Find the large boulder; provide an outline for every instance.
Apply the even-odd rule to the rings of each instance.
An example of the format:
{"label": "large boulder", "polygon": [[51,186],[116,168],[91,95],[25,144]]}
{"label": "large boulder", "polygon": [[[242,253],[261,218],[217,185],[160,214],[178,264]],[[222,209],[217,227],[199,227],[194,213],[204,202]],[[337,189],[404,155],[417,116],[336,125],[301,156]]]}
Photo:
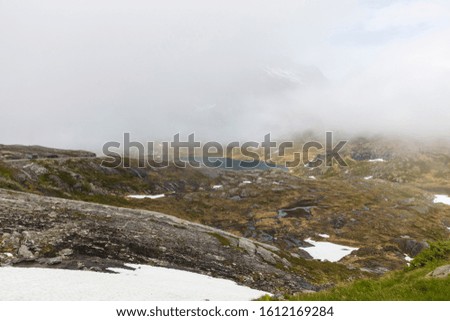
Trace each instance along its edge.
{"label": "large boulder", "polygon": [[450,275],[450,265],[445,265],[437,268],[433,271],[428,274],[427,276],[437,278],[444,278]]}
{"label": "large boulder", "polygon": [[414,239],[410,238],[398,238],[394,240],[394,241],[402,252],[409,255],[409,256],[414,257],[418,254],[423,250],[427,248],[429,248],[429,244],[427,242],[423,241],[418,241]]}
{"label": "large boulder", "polygon": [[26,245],[21,245],[18,251],[18,256],[26,260],[34,260],[35,258],[34,254],[30,251]]}

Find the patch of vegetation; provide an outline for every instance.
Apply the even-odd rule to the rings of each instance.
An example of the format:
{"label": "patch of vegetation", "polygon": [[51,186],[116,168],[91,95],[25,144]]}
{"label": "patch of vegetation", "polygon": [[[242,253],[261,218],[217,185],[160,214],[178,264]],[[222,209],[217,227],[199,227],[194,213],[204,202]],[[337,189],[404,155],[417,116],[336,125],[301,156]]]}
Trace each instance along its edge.
{"label": "patch of vegetation", "polygon": [[[400,301],[407,301],[411,300],[420,301],[446,301],[450,300],[450,277],[442,279],[428,277],[427,274],[439,266],[450,263],[450,241],[443,241],[434,243],[415,258],[411,263],[411,267],[407,268],[402,271],[391,272],[378,279],[369,279],[359,280],[349,284],[343,284],[334,288],[320,292],[314,293],[304,293],[293,295],[287,295],[285,299],[290,300],[313,301]],[[265,296],[259,300],[274,300],[271,297]]]}
{"label": "patch of vegetation", "polygon": [[227,238],[218,233],[207,233],[210,235],[214,237],[224,246],[231,246],[231,241]]}
{"label": "patch of vegetation", "polygon": [[8,167],[1,162],[0,163],[0,176],[2,176],[6,178],[11,179],[13,177],[13,173],[12,169]]}
{"label": "patch of vegetation", "polygon": [[19,191],[23,190],[22,186],[18,183],[15,180],[15,171],[4,163],[0,161],[0,188],[10,189]]}
{"label": "patch of vegetation", "polygon": [[450,241],[441,241],[439,242],[431,243],[429,248],[424,250],[416,256],[410,264],[409,270],[415,269],[429,265],[436,265],[436,263],[441,261],[450,260]]}

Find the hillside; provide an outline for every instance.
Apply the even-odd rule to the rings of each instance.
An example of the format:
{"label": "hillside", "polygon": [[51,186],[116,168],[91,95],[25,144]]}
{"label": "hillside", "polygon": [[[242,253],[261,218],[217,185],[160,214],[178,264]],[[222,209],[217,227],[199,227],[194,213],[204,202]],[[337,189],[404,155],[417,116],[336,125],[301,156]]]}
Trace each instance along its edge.
{"label": "hillside", "polygon": [[[432,244],[430,249],[425,250],[420,254],[411,262],[411,266],[400,271],[392,272],[378,279],[369,279],[356,281],[348,285],[344,284],[328,290],[318,293],[290,295],[283,298],[287,300],[304,301],[378,301],[382,300],[387,301],[420,301],[424,300],[439,301],[450,301],[450,293],[448,290],[450,287],[450,243],[449,241]],[[259,300],[272,300],[273,298],[269,296],[264,296]]]}
{"label": "hillside", "polygon": [[[87,157],[68,157],[0,161],[0,185],[5,196],[0,200],[6,220],[1,220],[1,233],[11,235],[15,232],[20,235],[29,230],[51,230],[56,222],[50,218],[40,215],[40,221],[34,221],[30,207],[24,212],[20,221],[12,220],[11,201],[16,198],[26,198],[45,205],[35,207],[45,212],[53,201],[64,206],[64,213],[73,211],[75,204],[82,207],[80,214],[63,216],[58,224],[97,227],[85,213],[101,213],[107,208],[111,217],[124,211],[147,211],[163,213],[216,230],[203,241],[208,245],[213,239],[232,257],[231,264],[212,269],[206,253],[198,253],[201,242],[191,247],[175,247],[171,253],[162,255],[158,250],[143,250],[157,245],[138,239],[119,256],[106,249],[109,240],[106,236],[118,227],[101,218],[101,227],[89,237],[75,238],[78,247],[64,241],[58,248],[66,247],[82,257],[89,266],[92,257],[109,257],[120,264],[134,262],[157,264],[162,259],[167,264],[227,278],[274,293],[294,293],[301,289],[314,291],[364,277],[377,277],[387,272],[405,268],[410,260],[433,242],[449,240],[450,206],[434,202],[436,193],[448,194],[449,159],[444,152],[402,150],[395,153],[380,154],[383,149],[376,140],[361,145],[357,143],[350,144],[344,154],[349,166],[311,169],[301,166],[288,171],[278,169],[252,170],[195,169],[138,167],[134,160],[130,168],[103,167],[101,158]],[[270,251],[276,248],[278,259],[272,260],[257,254],[255,263],[262,264],[264,277],[271,281],[262,281],[249,271],[256,270],[251,264],[236,275],[231,272],[244,262],[240,256],[246,253],[238,246],[240,237],[262,244]],[[357,250],[347,252],[335,262],[314,261],[313,245],[318,251],[320,246],[347,246]],[[135,235],[136,231],[127,229],[114,238],[115,248],[130,242],[130,235]],[[66,260],[57,267],[78,268],[74,261]],[[3,264],[22,265],[23,261],[7,260],[3,255]],[[286,280],[275,281],[274,275],[286,275]],[[57,251],[51,251],[45,258],[57,257]],[[113,263],[108,261],[100,264],[100,270]],[[300,283],[287,281],[290,277],[298,278]],[[177,246],[191,242],[182,238]],[[95,250],[87,249],[89,244],[95,244]],[[247,281],[248,272],[255,281]],[[130,214],[130,221],[135,222],[135,216]],[[81,201],[89,203],[68,202],[69,200]],[[117,206],[114,210],[104,206]],[[16,194],[5,190],[22,192]]]}

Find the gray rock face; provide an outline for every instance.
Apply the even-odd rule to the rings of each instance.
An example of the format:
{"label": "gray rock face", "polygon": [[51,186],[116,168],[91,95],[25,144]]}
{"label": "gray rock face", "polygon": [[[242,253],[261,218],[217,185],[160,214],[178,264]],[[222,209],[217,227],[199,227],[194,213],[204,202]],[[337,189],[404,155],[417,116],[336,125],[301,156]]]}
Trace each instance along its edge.
{"label": "gray rock face", "polygon": [[263,258],[263,260],[267,262],[272,264],[276,264],[280,259],[280,257],[272,252],[262,247],[257,247],[256,252],[259,255]]}
{"label": "gray rock face", "polygon": [[445,278],[449,276],[450,274],[450,265],[445,265],[437,268],[433,271],[427,275],[427,276],[435,278]]}
{"label": "gray rock face", "polygon": [[[296,273],[278,267],[279,263],[287,266],[290,262],[284,261],[275,253],[280,252],[279,248],[236,236],[227,232],[160,213],[142,210],[136,210],[4,190],[0,189],[0,217],[3,231],[9,231],[1,235],[0,253],[12,253],[13,259],[4,254],[0,259],[0,264],[11,261],[14,265],[19,265],[26,261],[26,266],[47,266],[98,271],[125,263],[134,263],[147,264],[191,271],[232,280],[251,287],[268,291],[275,289],[284,289],[288,291],[313,290],[318,289]],[[49,215],[52,211],[56,215]]]}
{"label": "gray rock face", "polygon": [[64,249],[60,251],[59,252],[60,255],[63,256],[71,256],[73,254],[73,250],[71,249],[65,248],[67,249]]}
{"label": "gray rock face", "polygon": [[238,245],[241,249],[242,248],[247,251],[248,254],[253,255],[254,255],[256,251],[256,247],[254,243],[249,240],[244,238],[240,238],[239,241]]}
{"label": "gray rock face", "polygon": [[62,258],[60,257],[54,257],[56,258],[51,258],[47,260],[47,264],[50,265],[54,265],[62,263]]}
{"label": "gray rock face", "polygon": [[450,264],[448,265],[444,265],[437,268],[437,269],[430,273],[427,275],[433,278],[445,278],[450,275]]}

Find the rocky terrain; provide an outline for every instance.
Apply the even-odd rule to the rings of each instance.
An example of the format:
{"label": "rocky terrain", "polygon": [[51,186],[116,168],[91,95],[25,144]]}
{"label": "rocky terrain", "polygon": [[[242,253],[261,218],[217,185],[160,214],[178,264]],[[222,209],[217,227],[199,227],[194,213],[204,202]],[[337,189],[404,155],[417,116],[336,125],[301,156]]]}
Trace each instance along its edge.
{"label": "rocky terrain", "polygon": [[192,271],[234,280],[242,284],[268,291],[278,290],[291,291],[317,290],[318,288],[294,273],[289,272],[291,255],[275,247],[230,234],[213,228],[179,219],[171,216],[155,212],[128,209],[2,190],[0,190],[0,218],[1,222],[0,263],[21,266],[41,266],[102,271],[115,266],[122,266],[124,262],[143,263]]}
{"label": "rocky terrain", "polygon": [[91,152],[78,150],[79,151],[57,149],[55,148],[48,148],[40,146],[33,146],[11,145],[4,145],[0,144],[0,160],[13,160],[34,159],[49,158],[86,157],[94,157],[97,155]]}
{"label": "rocky terrain", "polygon": [[[345,152],[348,167],[311,168],[300,166],[289,171],[277,169],[255,170],[191,169],[138,167],[137,162],[131,161],[131,168],[116,168],[101,166],[102,159],[83,156],[0,161],[1,214],[0,227],[2,264],[23,265],[44,265],[50,267],[103,270],[107,267],[132,262],[171,266],[227,278],[261,289],[273,292],[315,290],[365,276],[375,276],[407,266],[409,257],[414,257],[432,242],[449,239],[450,206],[433,202],[435,193],[449,194],[450,155],[439,149],[425,150],[395,150],[382,143],[363,140],[350,144]],[[309,245],[308,238],[318,241],[326,241],[358,248],[337,263],[315,261],[305,250]],[[163,195],[158,198],[135,199],[129,195]]]}

